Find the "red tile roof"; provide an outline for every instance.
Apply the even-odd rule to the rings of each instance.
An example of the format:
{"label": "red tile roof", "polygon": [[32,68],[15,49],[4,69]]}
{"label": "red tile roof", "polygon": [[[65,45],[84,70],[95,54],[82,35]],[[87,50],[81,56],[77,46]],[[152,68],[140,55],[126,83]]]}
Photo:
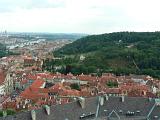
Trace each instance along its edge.
{"label": "red tile roof", "polygon": [[88,91],[83,91],[85,90],[81,91],[80,92],[80,96],[89,97],[91,96],[91,93]]}
{"label": "red tile roof", "polygon": [[43,80],[37,80],[33,82],[31,86],[29,86],[26,90],[25,88],[25,92],[24,90],[20,95],[22,98],[31,99],[37,99],[43,97],[43,98],[47,98],[48,96],[48,89],[43,88],[39,88],[45,83]]}
{"label": "red tile roof", "polygon": [[31,64],[35,62],[35,60],[31,58],[26,58],[25,60],[24,58],[24,63]]}
{"label": "red tile roof", "polygon": [[76,77],[80,80],[89,81],[94,81],[98,80],[98,78],[93,76],[87,75],[80,75]]}
{"label": "red tile roof", "polygon": [[28,74],[26,78],[32,80],[36,80],[37,79],[37,75]]}
{"label": "red tile roof", "polygon": [[80,96],[80,91],[76,90],[64,90],[60,92],[59,95],[64,96]]}
{"label": "red tile roof", "polygon": [[132,89],[142,90],[149,91],[150,90],[148,86],[144,85],[140,85],[133,84],[129,85],[121,85],[119,86],[121,90],[134,90]]}
{"label": "red tile roof", "polygon": [[3,109],[9,109],[10,108],[11,109],[15,109],[16,107],[16,102],[14,100],[13,102],[9,101],[11,102],[7,102],[2,105],[3,107]]}
{"label": "red tile roof", "polygon": [[108,94],[120,94],[121,93],[120,88],[106,88],[105,90],[104,88],[104,92]]}
{"label": "red tile roof", "polygon": [[51,91],[49,92],[54,92],[59,93],[57,92],[64,90],[62,89],[66,89],[65,88],[62,83],[58,83],[56,84],[49,89]]}
{"label": "red tile roof", "polygon": [[42,78],[49,78],[47,79],[51,78],[52,80],[53,76],[54,75],[47,73],[37,73],[36,75]]}
{"label": "red tile roof", "polygon": [[38,80],[36,80],[32,83],[31,88],[40,88],[45,82],[45,81],[37,79]]}

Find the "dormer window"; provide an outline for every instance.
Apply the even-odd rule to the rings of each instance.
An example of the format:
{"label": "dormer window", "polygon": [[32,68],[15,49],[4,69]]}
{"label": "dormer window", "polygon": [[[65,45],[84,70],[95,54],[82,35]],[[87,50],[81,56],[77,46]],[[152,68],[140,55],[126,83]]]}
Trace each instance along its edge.
{"label": "dormer window", "polygon": [[132,116],[136,113],[130,111],[127,111],[126,116]]}
{"label": "dormer window", "polygon": [[122,113],[124,111],[120,110],[119,109],[119,113]]}
{"label": "dormer window", "polygon": [[138,111],[137,109],[136,113],[140,113],[139,109]]}
{"label": "dormer window", "polygon": [[107,112],[106,108],[104,111],[105,112]]}
{"label": "dormer window", "polygon": [[159,118],[157,117],[159,116],[154,116],[155,119]]}

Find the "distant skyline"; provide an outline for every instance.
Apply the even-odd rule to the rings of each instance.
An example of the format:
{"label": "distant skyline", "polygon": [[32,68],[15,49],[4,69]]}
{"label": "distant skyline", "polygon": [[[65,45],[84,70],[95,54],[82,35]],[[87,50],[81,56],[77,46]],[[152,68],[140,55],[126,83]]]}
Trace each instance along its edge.
{"label": "distant skyline", "polygon": [[159,13],[160,9],[159,4],[160,6],[160,0],[0,0],[0,31],[6,30],[9,32],[38,32],[61,33],[81,33],[94,34],[115,32],[122,31],[160,31],[160,17]]}

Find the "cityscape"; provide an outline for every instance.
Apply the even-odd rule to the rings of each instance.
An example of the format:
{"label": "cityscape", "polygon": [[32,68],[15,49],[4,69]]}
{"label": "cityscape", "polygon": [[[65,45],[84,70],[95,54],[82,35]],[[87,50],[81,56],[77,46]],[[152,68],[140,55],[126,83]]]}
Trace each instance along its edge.
{"label": "cityscape", "polygon": [[48,0],[44,1],[38,0],[26,0],[23,2],[19,0],[15,1],[6,0],[0,3],[2,7],[0,7],[0,85],[0,120],[160,120],[160,30],[158,27],[160,18],[157,12],[160,10],[158,5],[160,2],[156,0],[154,2],[150,0],[146,1],[142,0],[141,2],[137,0],[133,1],[121,0],[117,1],[111,0],[58,0]]}

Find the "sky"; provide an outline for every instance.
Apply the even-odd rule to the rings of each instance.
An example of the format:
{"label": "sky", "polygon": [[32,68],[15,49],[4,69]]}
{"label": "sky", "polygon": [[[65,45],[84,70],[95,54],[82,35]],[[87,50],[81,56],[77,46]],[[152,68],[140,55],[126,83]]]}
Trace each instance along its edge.
{"label": "sky", "polygon": [[160,15],[159,13],[160,9],[159,4],[160,6],[160,0],[0,0],[0,31],[6,30],[10,32],[39,32],[62,33],[80,33],[95,34],[115,32],[124,31],[160,31]]}

